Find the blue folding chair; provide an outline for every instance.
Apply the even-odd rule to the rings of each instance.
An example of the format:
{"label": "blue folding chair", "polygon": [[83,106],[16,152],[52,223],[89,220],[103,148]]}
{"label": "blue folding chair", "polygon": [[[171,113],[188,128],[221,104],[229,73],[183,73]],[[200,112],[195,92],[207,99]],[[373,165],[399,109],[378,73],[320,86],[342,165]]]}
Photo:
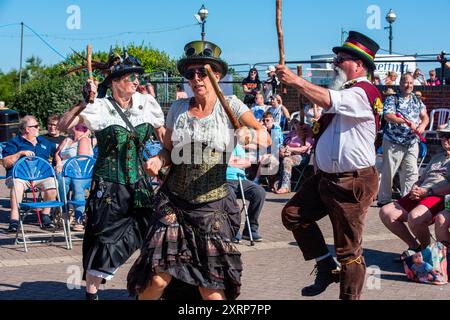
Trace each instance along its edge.
{"label": "blue folding chair", "polygon": [[[25,157],[18,160],[14,166],[12,171],[13,191],[15,194],[15,198],[18,199],[15,186],[16,186],[16,179],[20,179],[26,181],[30,181],[33,190],[34,188],[34,181],[50,178],[54,179],[55,186],[57,187],[58,185],[55,173],[50,163],[45,159],[35,156]],[[39,211],[45,208],[62,208],[65,204],[60,201],[58,192],[57,194],[57,201],[37,201],[36,197],[34,202],[23,202],[17,203],[19,210],[19,228],[16,233],[15,244],[23,244],[24,246],[25,252],[28,252],[27,243],[41,243],[49,241],[39,240],[32,241],[31,238],[40,238],[51,237],[51,241],[53,241],[54,236],[62,234],[60,232],[44,233],[38,233],[26,234],[24,228],[24,221],[27,216],[34,212],[37,212],[39,220]],[[69,242],[66,229],[68,226],[68,222],[66,217],[63,224],[63,234],[65,238],[67,247],[69,250]],[[19,239],[19,229],[21,233],[22,239]]]}
{"label": "blue folding chair", "polygon": [[[96,161],[93,156],[81,155],[77,155],[67,160],[63,167],[62,172],[63,189],[65,214],[68,218],[69,214],[69,205],[76,206],[86,206],[86,200],[72,200],[67,198],[67,194],[69,190],[66,190],[66,179],[69,178],[72,180],[87,180],[91,179],[94,167]],[[69,249],[73,249],[72,240],[82,240],[82,238],[72,239],[72,232],[70,229],[70,221],[69,219],[68,231]],[[85,232],[74,232],[74,234],[82,234]]]}

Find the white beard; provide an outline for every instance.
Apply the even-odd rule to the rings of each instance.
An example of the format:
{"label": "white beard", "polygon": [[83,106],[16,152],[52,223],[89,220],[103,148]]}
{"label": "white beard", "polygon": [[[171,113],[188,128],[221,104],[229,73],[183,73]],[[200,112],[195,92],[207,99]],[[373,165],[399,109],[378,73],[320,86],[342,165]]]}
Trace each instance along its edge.
{"label": "white beard", "polygon": [[328,88],[332,90],[340,90],[345,82],[347,82],[347,77],[343,70],[337,66],[335,66],[334,69],[335,73],[333,78]]}

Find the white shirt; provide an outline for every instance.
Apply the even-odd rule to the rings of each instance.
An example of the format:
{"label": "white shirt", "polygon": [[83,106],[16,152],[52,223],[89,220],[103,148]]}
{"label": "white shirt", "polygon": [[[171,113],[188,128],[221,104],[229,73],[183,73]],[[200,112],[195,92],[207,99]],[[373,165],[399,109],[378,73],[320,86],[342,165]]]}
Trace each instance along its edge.
{"label": "white shirt", "polygon": [[[331,101],[331,108],[323,112],[336,114],[327,128],[318,141],[315,156],[317,165],[320,170],[330,173],[336,173],[352,171],[369,167],[375,165],[376,156],[374,144],[376,127],[373,112],[367,96],[364,90],[358,87],[352,87],[347,89],[337,91],[333,90],[329,90]],[[364,76],[353,80],[359,81],[368,81]]]}
{"label": "white shirt", "polygon": [[[174,146],[181,145],[178,147],[195,142],[201,142],[219,150],[223,150],[230,146],[230,143],[233,142],[234,130],[223,107],[221,105],[219,99],[217,99],[211,114],[203,118],[199,119],[197,117],[189,115],[189,99],[174,100],[169,110],[166,121],[166,127],[172,131],[172,141]],[[238,121],[243,114],[250,111],[248,107],[234,95],[232,96],[224,96]],[[233,145],[230,152],[234,149]]]}
{"label": "white shirt", "polygon": [[[99,99],[95,99],[92,104],[88,104],[84,110],[80,114],[84,122],[90,130],[98,131],[113,125],[119,125],[128,129],[127,125],[125,123],[107,98],[101,98]],[[145,95],[136,92],[132,97],[132,105],[130,109],[130,115],[128,118],[133,126],[136,126],[142,123],[150,123],[154,128],[158,128],[164,126],[164,115],[160,106],[153,96],[149,94]]]}

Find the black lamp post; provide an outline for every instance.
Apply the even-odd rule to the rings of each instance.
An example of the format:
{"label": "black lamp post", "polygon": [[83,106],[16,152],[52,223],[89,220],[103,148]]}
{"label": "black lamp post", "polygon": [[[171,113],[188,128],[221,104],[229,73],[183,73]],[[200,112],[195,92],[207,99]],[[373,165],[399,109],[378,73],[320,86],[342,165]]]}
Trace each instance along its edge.
{"label": "black lamp post", "polygon": [[201,37],[203,42],[205,39],[205,27],[206,19],[208,15],[208,11],[203,4],[202,7],[199,9],[198,14],[199,19],[198,20],[202,27]]}
{"label": "black lamp post", "polygon": [[390,9],[385,18],[387,19],[385,20],[389,23],[389,27],[385,27],[385,29],[389,29],[389,54],[392,54],[392,42],[393,38],[392,33],[392,23],[395,22],[395,21],[397,17],[395,13],[392,9]]}

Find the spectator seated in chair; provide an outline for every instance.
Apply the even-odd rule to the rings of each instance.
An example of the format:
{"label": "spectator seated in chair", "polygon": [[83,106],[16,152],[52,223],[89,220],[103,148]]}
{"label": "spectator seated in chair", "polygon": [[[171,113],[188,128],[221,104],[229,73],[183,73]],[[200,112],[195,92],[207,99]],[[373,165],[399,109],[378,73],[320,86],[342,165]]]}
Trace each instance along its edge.
{"label": "spectator seated in chair", "polygon": [[[270,135],[272,140],[272,144],[267,149],[267,153],[258,156],[258,160],[256,176],[253,180],[254,183],[259,184],[260,179],[261,175],[275,176],[278,172],[279,166],[278,154],[283,141],[283,134],[282,130],[280,126],[274,123],[273,115],[270,111],[266,111],[263,116],[263,125],[267,130]],[[253,146],[247,146],[251,150]],[[269,186],[270,189],[273,186]]]}
{"label": "spectator seated in chair", "polygon": [[[246,155],[244,150],[241,145],[237,144],[229,161],[226,176],[228,185],[240,200],[242,196],[240,188],[238,175],[241,175],[243,190],[245,199],[249,201],[248,213],[253,241],[258,242],[262,241],[262,237],[258,234],[259,225],[258,220],[264,204],[265,198],[265,190],[260,186],[246,179],[244,169],[250,167],[251,161]],[[246,223],[242,235],[242,239],[249,240],[250,238],[247,224]],[[239,236],[237,236],[234,242],[239,242]]]}
{"label": "spectator seated in chair", "polygon": [[[55,170],[57,174],[59,189],[60,199],[64,199],[64,188],[67,192],[72,191],[74,200],[85,200],[85,189],[89,188],[91,180],[89,179],[72,180],[68,177],[64,178],[65,186],[63,186],[62,169],[67,160],[78,155],[87,155],[92,156],[93,152],[91,140],[89,137],[90,131],[84,123],[80,123],[71,129],[72,134],[63,141],[55,154],[56,164]],[[71,229],[74,231],[83,231],[84,229],[83,223],[85,207],[83,206],[74,207],[74,224]]]}
{"label": "spectator seated in chair", "polygon": [[280,157],[282,161],[281,187],[274,191],[278,194],[290,193],[292,170],[293,166],[301,164],[305,157],[307,157],[311,152],[314,142],[312,135],[312,131],[310,126],[306,124],[301,125],[298,119],[293,119],[293,128],[285,138],[282,146],[279,151]]}
{"label": "spectator seated in chair", "polygon": [[[19,225],[19,210],[17,203],[22,202],[23,192],[31,187],[31,182],[19,179],[15,179],[16,185],[13,186],[12,174],[15,163],[21,158],[25,156],[37,156],[46,159],[53,158],[56,150],[56,144],[51,142],[39,135],[39,124],[35,116],[27,115],[20,120],[19,127],[21,134],[9,140],[6,144],[2,152],[3,160],[3,164],[6,170],[6,185],[10,190],[11,207],[10,220],[8,232],[17,232]],[[56,188],[53,177],[50,177],[45,179],[34,181],[34,186],[43,191],[43,197],[45,201],[52,201],[56,200]],[[56,228],[50,217],[50,208],[44,208],[41,213],[42,228],[47,229]],[[15,196],[17,193],[17,200]]]}
{"label": "spectator seated in chair", "polygon": [[[441,144],[444,150],[432,158],[420,178],[414,185],[409,194],[394,203],[390,203],[382,207],[380,211],[380,218],[387,228],[396,235],[408,245],[408,250],[412,250],[417,252],[427,247],[430,243],[430,235],[429,226],[435,222],[436,240],[448,245],[450,238],[448,229],[450,225],[448,212],[444,211],[444,199],[445,195],[450,193],[450,127],[446,127],[437,130],[441,140]],[[407,223],[411,232],[407,228],[406,223]]]}

